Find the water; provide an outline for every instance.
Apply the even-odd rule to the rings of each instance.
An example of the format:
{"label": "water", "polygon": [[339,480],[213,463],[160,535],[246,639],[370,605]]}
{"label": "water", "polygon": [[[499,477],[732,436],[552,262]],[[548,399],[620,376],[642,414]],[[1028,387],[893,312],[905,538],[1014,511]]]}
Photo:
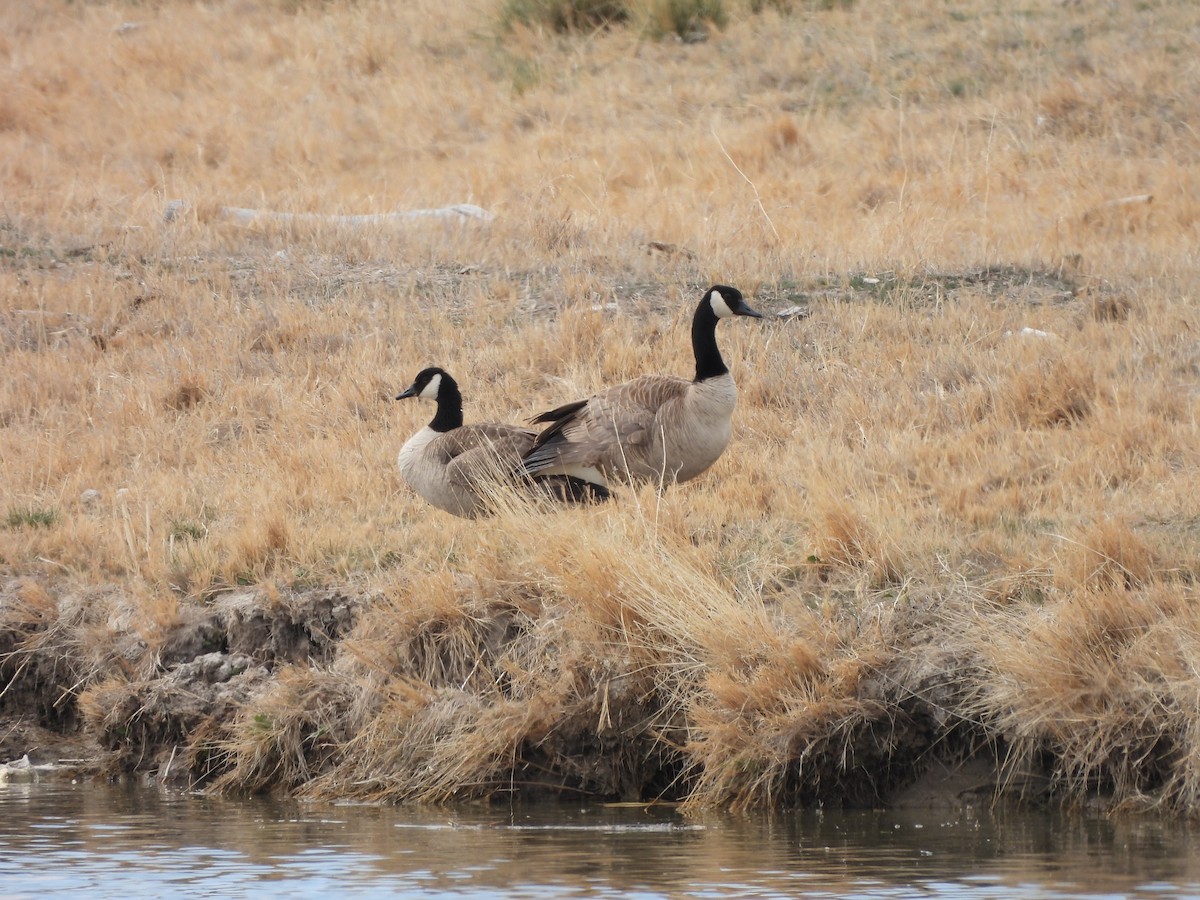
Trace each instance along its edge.
{"label": "water", "polygon": [[1200,897],[1200,838],[1180,822],[1146,820],[1120,822],[1043,813],[960,815],[888,812],[689,817],[674,810],[570,805],[422,809],[213,799],[146,788],[41,783],[0,785],[0,898],[71,897],[350,897],[563,898],[570,897],[699,898],[766,897],[934,898]]}

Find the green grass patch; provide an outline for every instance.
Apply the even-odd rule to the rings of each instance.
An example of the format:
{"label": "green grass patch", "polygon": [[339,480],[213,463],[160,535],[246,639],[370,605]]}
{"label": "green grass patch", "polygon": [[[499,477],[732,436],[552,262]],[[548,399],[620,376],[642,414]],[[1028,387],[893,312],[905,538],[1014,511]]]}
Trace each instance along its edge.
{"label": "green grass patch", "polygon": [[10,509],[6,518],[6,527],[10,529],[31,528],[50,528],[58,521],[58,514],[56,510],[30,507]]}
{"label": "green grass patch", "polygon": [[652,36],[658,38],[674,35],[685,38],[699,31],[708,23],[722,29],[727,23],[728,19],[723,0],[656,0],[650,5],[647,31]]}
{"label": "green grass patch", "polygon": [[170,532],[171,537],[175,539],[186,539],[198,541],[208,537],[208,527],[202,523],[186,519],[176,519],[172,521]]}
{"label": "green grass patch", "polygon": [[782,13],[791,13],[797,10],[818,12],[839,9],[850,9],[854,4],[854,0],[750,0],[749,7],[752,13],[758,14],[771,7]]}
{"label": "green grass patch", "polygon": [[630,5],[624,0],[505,0],[500,13],[501,26],[508,31],[517,25],[546,27],[561,33],[579,30],[591,30],[625,22],[630,18]]}
{"label": "green grass patch", "polygon": [[728,14],[724,0],[505,0],[498,13],[502,31],[510,31],[519,26],[544,28],[559,33],[596,30],[618,25],[633,24],[644,29],[649,36],[656,38],[675,36],[685,38],[698,33],[708,24],[722,29],[728,22]]}

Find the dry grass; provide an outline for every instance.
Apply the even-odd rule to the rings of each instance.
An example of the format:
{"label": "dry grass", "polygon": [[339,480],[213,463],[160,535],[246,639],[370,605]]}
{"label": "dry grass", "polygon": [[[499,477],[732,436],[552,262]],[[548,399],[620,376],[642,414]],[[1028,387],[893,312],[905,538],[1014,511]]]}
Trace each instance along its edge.
{"label": "dry grass", "polygon": [[[205,763],[229,787],[301,786],[320,794],[439,800],[540,782],[595,793],[663,793],[737,805],[885,792],[940,720],[1049,768],[1068,797],[1099,789],[1196,810],[1195,593],[1200,444],[1197,416],[1200,159],[1194,139],[1200,96],[1194,4],[958,4],[725,4],[729,20],[699,44],[649,39],[640,27],[560,34],[524,27],[501,31],[499,2],[57,4],[47,0],[0,9],[0,571],[5,575],[0,670],[12,685],[55,684],[66,706],[83,691],[85,720],[103,724],[153,675],[171,630],[239,584],[287,593],[325,584],[377,597],[334,660],[290,660],[229,725],[204,731]],[[394,454],[429,411],[389,401],[417,368],[443,364],[464,384],[467,418],[513,421],[644,370],[689,372],[686,320],[700,288],[716,280],[736,284],[767,314],[801,303],[811,315],[721,328],[720,343],[742,390],[732,447],[707,476],[666,493],[629,491],[604,508],[531,514],[514,500],[494,519],[470,524],[431,510],[400,483]],[[239,226],[220,216],[222,205],[329,214],[383,212],[475,202],[497,218],[464,227]],[[962,668],[960,689],[925,693],[931,661]],[[192,205],[168,225],[161,212],[176,197]]]}
{"label": "dry grass", "polygon": [[1145,590],[1131,592],[1121,587],[1075,593],[1039,612],[1010,610],[992,619],[979,649],[987,676],[975,713],[991,723],[1010,746],[1009,765],[1013,771],[1039,769],[1039,755],[1053,756],[1055,787],[1071,800],[1083,800],[1098,793],[1137,806],[1165,804],[1192,813],[1200,793],[1195,712],[1200,701],[1195,674],[1200,655],[1194,596],[1177,586],[1155,585]]}

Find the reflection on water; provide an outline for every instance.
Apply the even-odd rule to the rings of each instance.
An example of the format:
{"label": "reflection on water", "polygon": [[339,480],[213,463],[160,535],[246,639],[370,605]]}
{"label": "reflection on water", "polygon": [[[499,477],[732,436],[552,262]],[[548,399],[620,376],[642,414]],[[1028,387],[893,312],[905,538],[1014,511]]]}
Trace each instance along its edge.
{"label": "reflection on water", "polygon": [[1047,814],[945,815],[907,812],[817,813],[743,817],[680,815],[676,810],[566,805],[424,809],[222,800],[140,788],[42,783],[0,785],[0,899],[86,894],[91,897],[165,896],[364,895],[411,897],[783,897],[928,898],[1186,897],[1200,894],[1196,833],[1179,822],[1120,822]]}

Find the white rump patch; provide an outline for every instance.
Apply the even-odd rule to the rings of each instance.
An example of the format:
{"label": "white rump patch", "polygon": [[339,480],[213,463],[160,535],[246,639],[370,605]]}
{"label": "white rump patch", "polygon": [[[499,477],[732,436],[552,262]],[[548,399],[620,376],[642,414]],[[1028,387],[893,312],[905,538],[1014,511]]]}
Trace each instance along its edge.
{"label": "white rump patch", "polygon": [[435,374],[430,380],[428,384],[419,392],[418,396],[424,399],[437,400],[442,379],[441,374]]}
{"label": "white rump patch", "polygon": [[710,304],[715,314],[719,318],[730,317],[736,315],[728,305],[720,291],[714,289],[710,293],[709,298]]}
{"label": "white rump patch", "polygon": [[608,481],[596,467],[569,465],[567,466],[557,466],[550,470],[536,473],[540,475],[563,475],[576,478],[592,484],[607,488],[609,487]]}

